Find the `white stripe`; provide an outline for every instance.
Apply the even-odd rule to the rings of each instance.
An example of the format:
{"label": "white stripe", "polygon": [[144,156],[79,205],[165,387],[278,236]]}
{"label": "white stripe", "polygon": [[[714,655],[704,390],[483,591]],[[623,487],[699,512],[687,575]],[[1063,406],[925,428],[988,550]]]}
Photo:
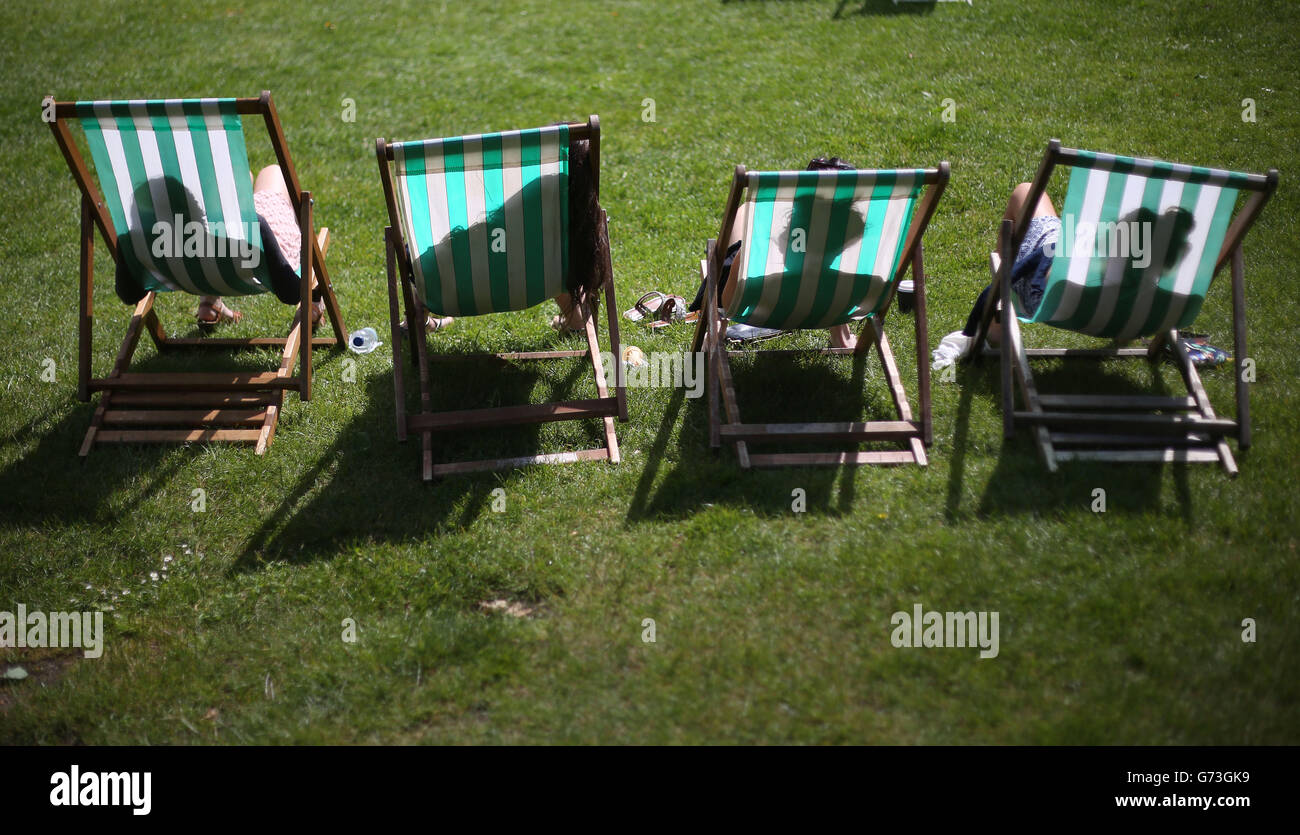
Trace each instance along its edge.
{"label": "white stripe", "polygon": [[761,296],[756,306],[755,315],[765,322],[770,318],[779,300],[785,263],[786,250],[789,244],[792,203],[795,191],[795,172],[780,172],[775,198],[772,203],[771,224],[766,261],[763,268],[763,280]]}
{"label": "white stripe", "polygon": [[[1095,236],[1093,240],[1093,257],[1077,254],[1080,241],[1077,231],[1082,224],[1092,224],[1094,236],[1103,204],[1110,173],[1106,168],[1092,168],[1088,173],[1084,198],[1079,216],[1073,219],[1074,240],[1066,241],[1065,230],[1070,220],[1063,217],[1063,228],[1057,240],[1058,254],[1064,246],[1069,248],[1065,284],[1058,303],[1053,311],[1044,311],[1052,321],[1060,321],[1071,317],[1077,309],[1083,289],[1086,285],[1092,259],[1095,255]],[[1015,299],[1007,301],[1014,305]],[[1018,254],[1012,253],[1013,258]]]}
{"label": "white stripe", "polygon": [[157,281],[167,288],[174,290],[180,289],[171,279],[163,275],[154,260],[147,236],[153,231],[145,229],[139,211],[120,133],[115,120],[108,111],[108,105],[103,105],[102,112],[98,117],[102,137],[111,162],[112,171],[107,173],[115,179],[123,214],[126,220],[130,242],[142,267]]}
{"label": "white stripe", "polygon": [[[221,202],[222,216],[225,237],[231,239],[226,246],[250,239],[245,229],[234,178],[234,170],[230,152],[230,140],[215,103],[204,105],[204,120],[213,160],[213,167]],[[239,279],[255,286],[260,286],[260,282],[251,270],[242,266],[238,259],[231,259],[230,263]]]}
{"label": "white stripe", "polygon": [[[185,228],[175,229],[175,217],[181,207],[172,207],[164,179],[165,175],[155,132],[142,107],[136,107],[132,117],[147,179],[147,184],[153,203],[155,220],[163,222],[173,242],[179,238],[183,247],[185,239]],[[176,283],[186,291],[196,295],[202,292],[190,279],[183,252],[172,251],[172,256],[163,259],[170,275]],[[182,215],[182,223],[199,220]],[[146,230],[154,241],[158,238],[151,229]]]}
{"label": "white stripe", "polygon": [[[1102,284],[1096,308],[1092,317],[1082,330],[1086,333],[1093,333],[1103,329],[1113,314],[1125,273],[1131,263],[1129,258],[1110,257],[1106,262],[1102,279]],[[1141,207],[1142,198],[1149,180],[1136,172],[1127,176],[1118,211],[1118,219],[1127,219]],[[1130,253],[1133,241],[1129,240]]]}
{"label": "white stripe", "polygon": [[825,260],[825,247],[829,231],[829,219],[835,193],[836,180],[834,171],[818,172],[833,176],[819,176],[811,212],[805,232],[805,248],[803,268],[799,281],[799,291],[789,319],[791,323],[801,322],[807,317],[818,293],[820,276]]}
{"label": "white stripe", "polygon": [[[1162,240],[1152,240],[1151,245],[1151,265],[1144,271],[1137,298],[1134,302],[1127,323],[1115,337],[1121,341],[1134,338],[1148,317],[1155,292],[1163,269],[1162,265],[1170,242],[1167,232],[1172,230],[1162,230],[1166,232]],[[1162,214],[1166,208],[1178,205],[1184,185],[1181,181],[1165,180],[1159,201],[1157,215]],[[1161,230],[1162,224],[1156,223],[1155,230]]]}
{"label": "white stripe", "polygon": [[1207,244],[1210,227],[1223,190],[1216,186],[1202,185],[1194,211],[1194,224],[1188,242],[1188,250],[1177,268],[1173,297],[1157,332],[1162,332],[1176,326],[1186,308],[1189,301]]}
{"label": "white stripe", "polygon": [[[206,219],[208,214],[188,123],[178,100],[168,101],[168,112],[175,148],[184,186],[190,193]],[[220,295],[234,295],[234,290],[225,283],[216,265],[209,259],[198,259],[205,279]]]}

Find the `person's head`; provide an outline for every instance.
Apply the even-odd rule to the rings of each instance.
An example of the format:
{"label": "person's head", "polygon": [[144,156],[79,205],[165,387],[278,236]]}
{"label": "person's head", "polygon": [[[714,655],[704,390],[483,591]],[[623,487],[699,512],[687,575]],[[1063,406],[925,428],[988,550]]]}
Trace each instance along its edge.
{"label": "person's head", "polygon": [[856,170],[855,166],[837,157],[818,157],[811,160],[808,164],[805,170]]}

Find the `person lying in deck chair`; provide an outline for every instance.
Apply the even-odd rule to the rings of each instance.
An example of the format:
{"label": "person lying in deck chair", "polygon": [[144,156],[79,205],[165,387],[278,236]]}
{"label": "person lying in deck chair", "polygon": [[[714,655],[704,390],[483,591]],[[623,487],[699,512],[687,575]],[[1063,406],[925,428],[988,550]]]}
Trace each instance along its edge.
{"label": "person lying in deck chair", "polygon": [[[742,242],[734,239],[728,247],[722,265],[718,290],[719,300],[725,310],[734,296],[735,284],[728,281],[732,263],[739,252]],[[852,332],[849,323],[827,328],[830,346],[840,348],[852,348],[856,346],[856,337]],[[743,339],[759,338],[769,335],[776,335],[779,331],[740,324],[733,324],[727,330],[728,337],[732,338],[733,334]],[[812,159],[805,170],[856,170],[854,166],[837,157]],[[689,307],[688,311],[700,311],[703,303],[704,283],[702,281],[695,298]]]}
{"label": "person lying in deck chair", "polygon": [[[300,291],[298,269],[301,258],[301,231],[281,169],[277,164],[262,169],[253,180],[253,199],[258,218],[263,250],[248,254],[250,258],[266,257],[273,291],[284,304],[298,304]],[[206,227],[203,210],[194,195],[174,177],[164,176],[161,187],[170,197],[170,205],[185,207],[180,213],[181,228],[164,237],[153,237],[161,255],[179,257],[187,253],[167,251],[166,244],[203,253],[198,257],[211,261],[214,270],[218,270],[215,253],[234,252],[237,245],[247,242],[248,237],[220,239],[207,232],[203,240],[195,240],[190,233],[193,222]],[[194,317],[201,328],[209,328],[225,322],[239,322],[243,313],[230,308],[217,295],[202,295]],[[175,217],[161,218],[153,214],[153,183],[144,184],[136,190],[135,204],[140,208],[140,221],[145,232],[156,233],[155,224],[169,230],[176,222]],[[115,287],[118,296],[126,304],[134,305],[146,294],[144,286],[123,259],[117,264]],[[320,321],[325,311],[318,286],[314,291],[313,324]]]}
{"label": "person lying in deck chair", "polygon": [[[1115,255],[1104,273],[1104,285],[1116,281],[1120,282],[1119,297],[1121,302],[1137,295],[1147,264],[1141,260],[1153,251],[1165,251],[1164,272],[1170,271],[1188,251],[1188,239],[1194,224],[1191,212],[1175,207],[1158,216],[1147,208],[1139,209],[1120,222],[1126,228],[1146,230],[1146,246],[1135,246],[1123,256]],[[1061,238],[1062,224],[1049,197],[1043,194],[1034,210],[1012,267],[1012,287],[1020,303],[1020,314],[1026,317],[1032,316],[1041,302],[1049,270]],[[990,283],[979,295],[963,329],[945,336],[932,354],[934,370],[940,370],[964,358],[970,352],[993,287]],[[1024,182],[1015,187],[1009,199],[1003,219],[1015,222],[1032,187],[1032,183]],[[996,311],[989,326],[988,341],[993,347],[999,345],[1001,337],[1000,311]]]}

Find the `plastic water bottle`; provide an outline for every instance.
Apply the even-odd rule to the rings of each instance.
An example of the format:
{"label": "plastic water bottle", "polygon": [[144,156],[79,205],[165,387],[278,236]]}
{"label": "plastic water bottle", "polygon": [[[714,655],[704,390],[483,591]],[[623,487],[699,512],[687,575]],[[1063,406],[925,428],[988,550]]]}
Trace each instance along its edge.
{"label": "plastic water bottle", "polygon": [[349,347],[354,353],[363,354],[371,352],[382,344],[378,340],[377,332],[372,327],[367,327],[352,333],[349,338]]}

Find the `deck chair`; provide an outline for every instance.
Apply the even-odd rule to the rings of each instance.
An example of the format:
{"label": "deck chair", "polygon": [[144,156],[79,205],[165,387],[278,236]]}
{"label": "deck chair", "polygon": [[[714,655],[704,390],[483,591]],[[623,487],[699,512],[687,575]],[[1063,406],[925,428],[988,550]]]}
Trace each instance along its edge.
{"label": "deck chair", "polygon": [[[1069,149],[1050,141],[1019,219],[1002,221],[998,250],[990,260],[995,281],[973,344],[972,358],[980,355],[998,299],[1013,298],[1017,316],[1002,315],[1004,335],[1000,347],[1004,435],[1011,439],[1018,425],[1029,427],[1048,470],[1055,472],[1059,461],[1218,462],[1232,476],[1238,469],[1225,438],[1235,436],[1241,450],[1251,444],[1248,391],[1243,368],[1246,352],[1242,239],[1278,185],[1278,171],[1256,175]],[[1028,360],[1032,357],[1144,357],[1154,363],[1169,348],[1189,393],[1186,397],[1104,394],[1046,394],[1038,391]],[[1214,276],[1231,261],[1236,401],[1236,420],[1217,417],[1178,331],[1194,323]],[[1042,300],[1032,316],[1021,316],[1020,299],[1010,290],[1011,267],[1033,210],[1058,165],[1071,170],[1062,213],[1062,234],[1051,263]],[[1038,323],[1114,341],[1110,347],[1070,349],[1024,347],[1019,322]],[[1123,347],[1139,337],[1154,337],[1146,347]],[[1241,210],[1233,214],[1240,192],[1250,193]],[[1019,386],[1024,408],[1015,410],[1015,385]]]}
{"label": "deck chair", "polygon": [[[743,241],[728,278],[737,283],[727,310],[720,309],[717,289],[727,245],[710,240],[701,269],[705,287],[704,315],[698,321],[692,349],[705,351],[711,448],[719,448],[723,439],[734,446],[741,468],[816,465],[928,463],[925,450],[932,436],[922,237],[949,179],[949,164],[944,162],[934,169],[898,170],[747,171],[742,165],[736,169],[719,236],[724,242]],[[751,424],[740,419],[728,356],[739,352],[726,350],[723,317],[733,322],[785,330],[828,327],[862,320],[857,348],[824,348],[821,355],[863,354],[875,347],[898,414],[898,420],[864,422]],[[910,267],[913,275],[920,417],[914,419],[883,325],[901,279]],[[827,442],[900,442],[901,450],[750,454],[749,444],[775,442]],[[719,415],[719,396],[725,419]]]}
{"label": "deck chair", "polygon": [[[273,440],[285,391],[296,390],[302,402],[311,399],[312,348],[342,344],[346,330],[323,262],[329,231],[313,236],[311,195],[301,190],[269,91],[256,98],[56,102],[47,97],[42,108],[81,193],[81,228],[78,399],[88,401],[92,392],[103,391],[79,452],[86,457],[96,443],[253,442],[261,455]],[[286,338],[168,338],[153,307],[157,293],[170,291],[227,296],[261,294],[271,288],[253,197],[241,115],[262,115],[302,227],[301,292],[294,323]],[[94,231],[96,227],[118,269],[128,269],[144,288],[114,363],[107,377],[91,377]],[[127,370],[143,329],[160,349],[282,349],[278,370],[258,373],[132,373]],[[335,337],[309,337],[312,290],[319,284]],[[70,123],[80,124],[95,167],[93,175],[74,141]],[[179,247],[162,239],[171,234]]]}
{"label": "deck chair", "polygon": [[[598,459],[618,463],[620,456],[613,418],[627,421],[626,388],[620,375],[610,395],[593,317],[588,317],[585,332],[587,349],[486,354],[434,354],[427,349],[423,323],[428,315],[472,316],[527,309],[566,291],[571,246],[568,197],[570,142],[589,139],[593,190],[599,191],[599,121],[594,115],[585,123],[564,124],[536,129],[410,142],[375,142],[390,224],[385,230],[398,440],[404,442],[410,432],[421,436],[421,474],[425,482],[442,475]],[[587,357],[592,367],[598,398],[538,404],[434,412],[431,407],[430,360],[473,359],[480,361],[512,362]],[[438,432],[592,418],[603,421],[605,445],[591,449],[508,458],[434,463],[433,434]],[[399,321],[399,297],[405,309],[410,350],[419,374],[420,412],[407,414]],[[621,360],[613,281],[605,281],[604,294],[614,365]]]}

